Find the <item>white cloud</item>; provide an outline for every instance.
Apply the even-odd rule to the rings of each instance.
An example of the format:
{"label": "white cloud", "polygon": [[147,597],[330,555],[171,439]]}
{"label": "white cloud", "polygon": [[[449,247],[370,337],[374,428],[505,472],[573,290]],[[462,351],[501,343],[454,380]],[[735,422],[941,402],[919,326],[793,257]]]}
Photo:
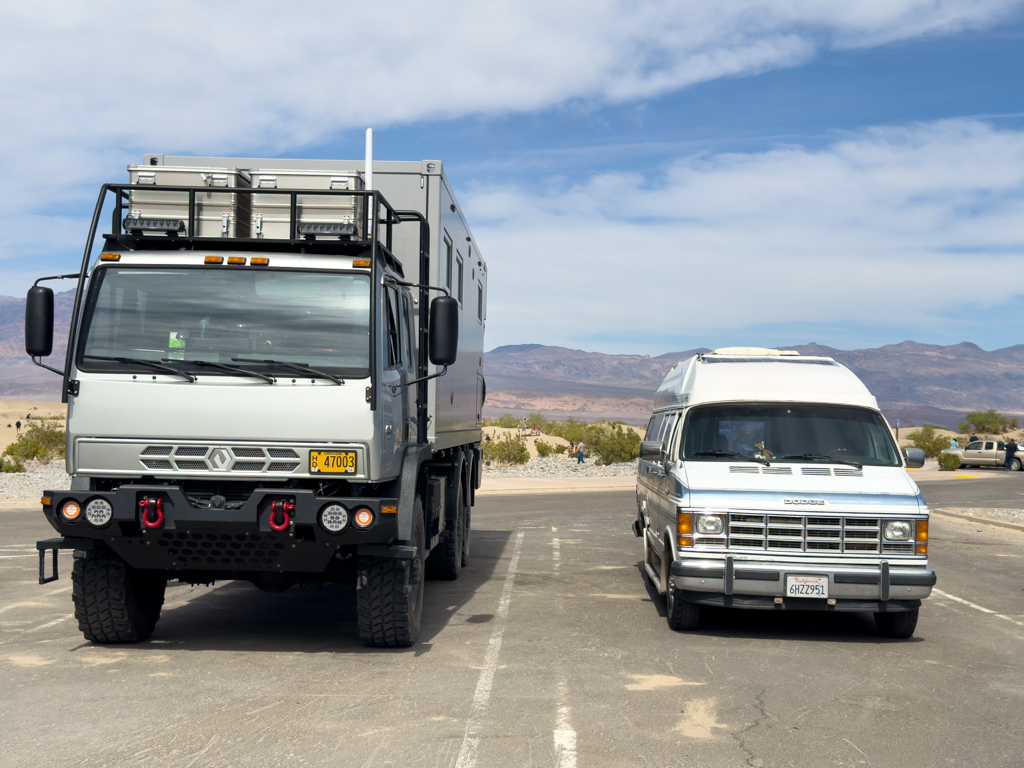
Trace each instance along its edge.
{"label": "white cloud", "polygon": [[[548,343],[646,329],[659,336],[690,336],[758,325],[809,322],[904,327],[908,334],[934,330],[943,313],[963,302],[992,306],[1024,294],[1024,235],[1019,214],[1024,197],[1024,134],[969,119],[867,130],[815,151],[791,146],[753,154],[700,155],[678,159],[659,177],[601,175],[568,189],[556,185],[540,196],[527,189],[478,189],[463,200],[490,265],[489,346],[541,339]],[[542,311],[527,310],[522,297],[528,296]]]}

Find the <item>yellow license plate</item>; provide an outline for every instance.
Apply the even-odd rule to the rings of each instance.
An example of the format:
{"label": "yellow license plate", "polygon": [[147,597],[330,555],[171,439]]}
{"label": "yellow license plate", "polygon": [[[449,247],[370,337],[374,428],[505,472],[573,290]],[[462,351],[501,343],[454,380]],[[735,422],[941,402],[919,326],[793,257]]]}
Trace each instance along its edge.
{"label": "yellow license plate", "polygon": [[309,458],[309,473],[330,474],[354,474],[356,470],[356,451],[310,451]]}

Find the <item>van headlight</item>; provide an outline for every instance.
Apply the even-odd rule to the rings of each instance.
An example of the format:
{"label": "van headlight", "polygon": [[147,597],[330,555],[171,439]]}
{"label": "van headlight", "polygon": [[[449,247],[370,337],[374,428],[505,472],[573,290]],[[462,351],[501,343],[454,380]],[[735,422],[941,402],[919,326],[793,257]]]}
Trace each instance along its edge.
{"label": "van headlight", "polygon": [[891,521],[886,521],[884,525],[884,536],[887,540],[896,541],[908,541],[911,537],[912,527],[910,522],[899,520],[893,520]]}
{"label": "van headlight", "polygon": [[696,533],[706,535],[719,535],[723,533],[724,529],[724,516],[716,515],[696,515]]}

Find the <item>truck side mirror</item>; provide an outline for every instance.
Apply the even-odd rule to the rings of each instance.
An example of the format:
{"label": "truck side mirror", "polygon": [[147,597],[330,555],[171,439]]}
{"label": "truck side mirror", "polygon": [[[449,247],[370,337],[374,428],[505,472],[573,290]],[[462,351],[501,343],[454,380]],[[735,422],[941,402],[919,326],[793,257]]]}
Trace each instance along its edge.
{"label": "truck side mirror", "polygon": [[457,356],[458,338],[459,334],[458,321],[459,306],[457,301],[449,296],[437,296],[431,303],[430,308],[429,331],[429,359],[432,364],[442,366],[448,366],[455,363]]}
{"label": "truck side mirror", "polygon": [[903,448],[902,452],[905,462],[907,468],[918,469],[923,467],[925,462],[925,450],[918,448]]}
{"label": "truck side mirror", "polygon": [[650,441],[642,441],[640,449],[640,459],[647,461],[652,461],[659,462],[663,460],[663,444],[661,441],[654,440]]}
{"label": "truck side mirror", "polygon": [[54,294],[52,289],[36,285],[29,289],[26,299],[25,322],[25,347],[27,354],[33,357],[46,357],[52,353],[53,341],[54,313]]}

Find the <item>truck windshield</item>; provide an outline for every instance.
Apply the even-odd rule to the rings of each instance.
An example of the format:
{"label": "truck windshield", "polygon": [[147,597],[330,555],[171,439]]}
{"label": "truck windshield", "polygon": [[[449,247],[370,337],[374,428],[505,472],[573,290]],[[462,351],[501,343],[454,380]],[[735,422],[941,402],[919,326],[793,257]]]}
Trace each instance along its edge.
{"label": "truck windshield", "polygon": [[855,463],[879,466],[901,466],[901,461],[889,430],[880,415],[867,409],[843,406],[782,403],[735,403],[698,406],[691,410],[685,422],[680,454],[682,459],[690,461],[736,461],[729,452],[775,461],[817,463]]}
{"label": "truck windshield", "polygon": [[[369,375],[370,279],[364,274],[263,269],[182,267],[178,268],[103,267],[95,273],[83,319],[83,331],[77,364],[82,371],[132,370],[134,363],[88,359],[88,356],[131,358],[159,362],[203,375],[231,375],[208,367],[189,366],[189,360],[236,365],[231,358],[253,358],[296,362],[334,375],[361,378]],[[245,363],[243,367],[266,372],[275,366]],[[280,373],[295,374],[294,370],[281,367]]]}

